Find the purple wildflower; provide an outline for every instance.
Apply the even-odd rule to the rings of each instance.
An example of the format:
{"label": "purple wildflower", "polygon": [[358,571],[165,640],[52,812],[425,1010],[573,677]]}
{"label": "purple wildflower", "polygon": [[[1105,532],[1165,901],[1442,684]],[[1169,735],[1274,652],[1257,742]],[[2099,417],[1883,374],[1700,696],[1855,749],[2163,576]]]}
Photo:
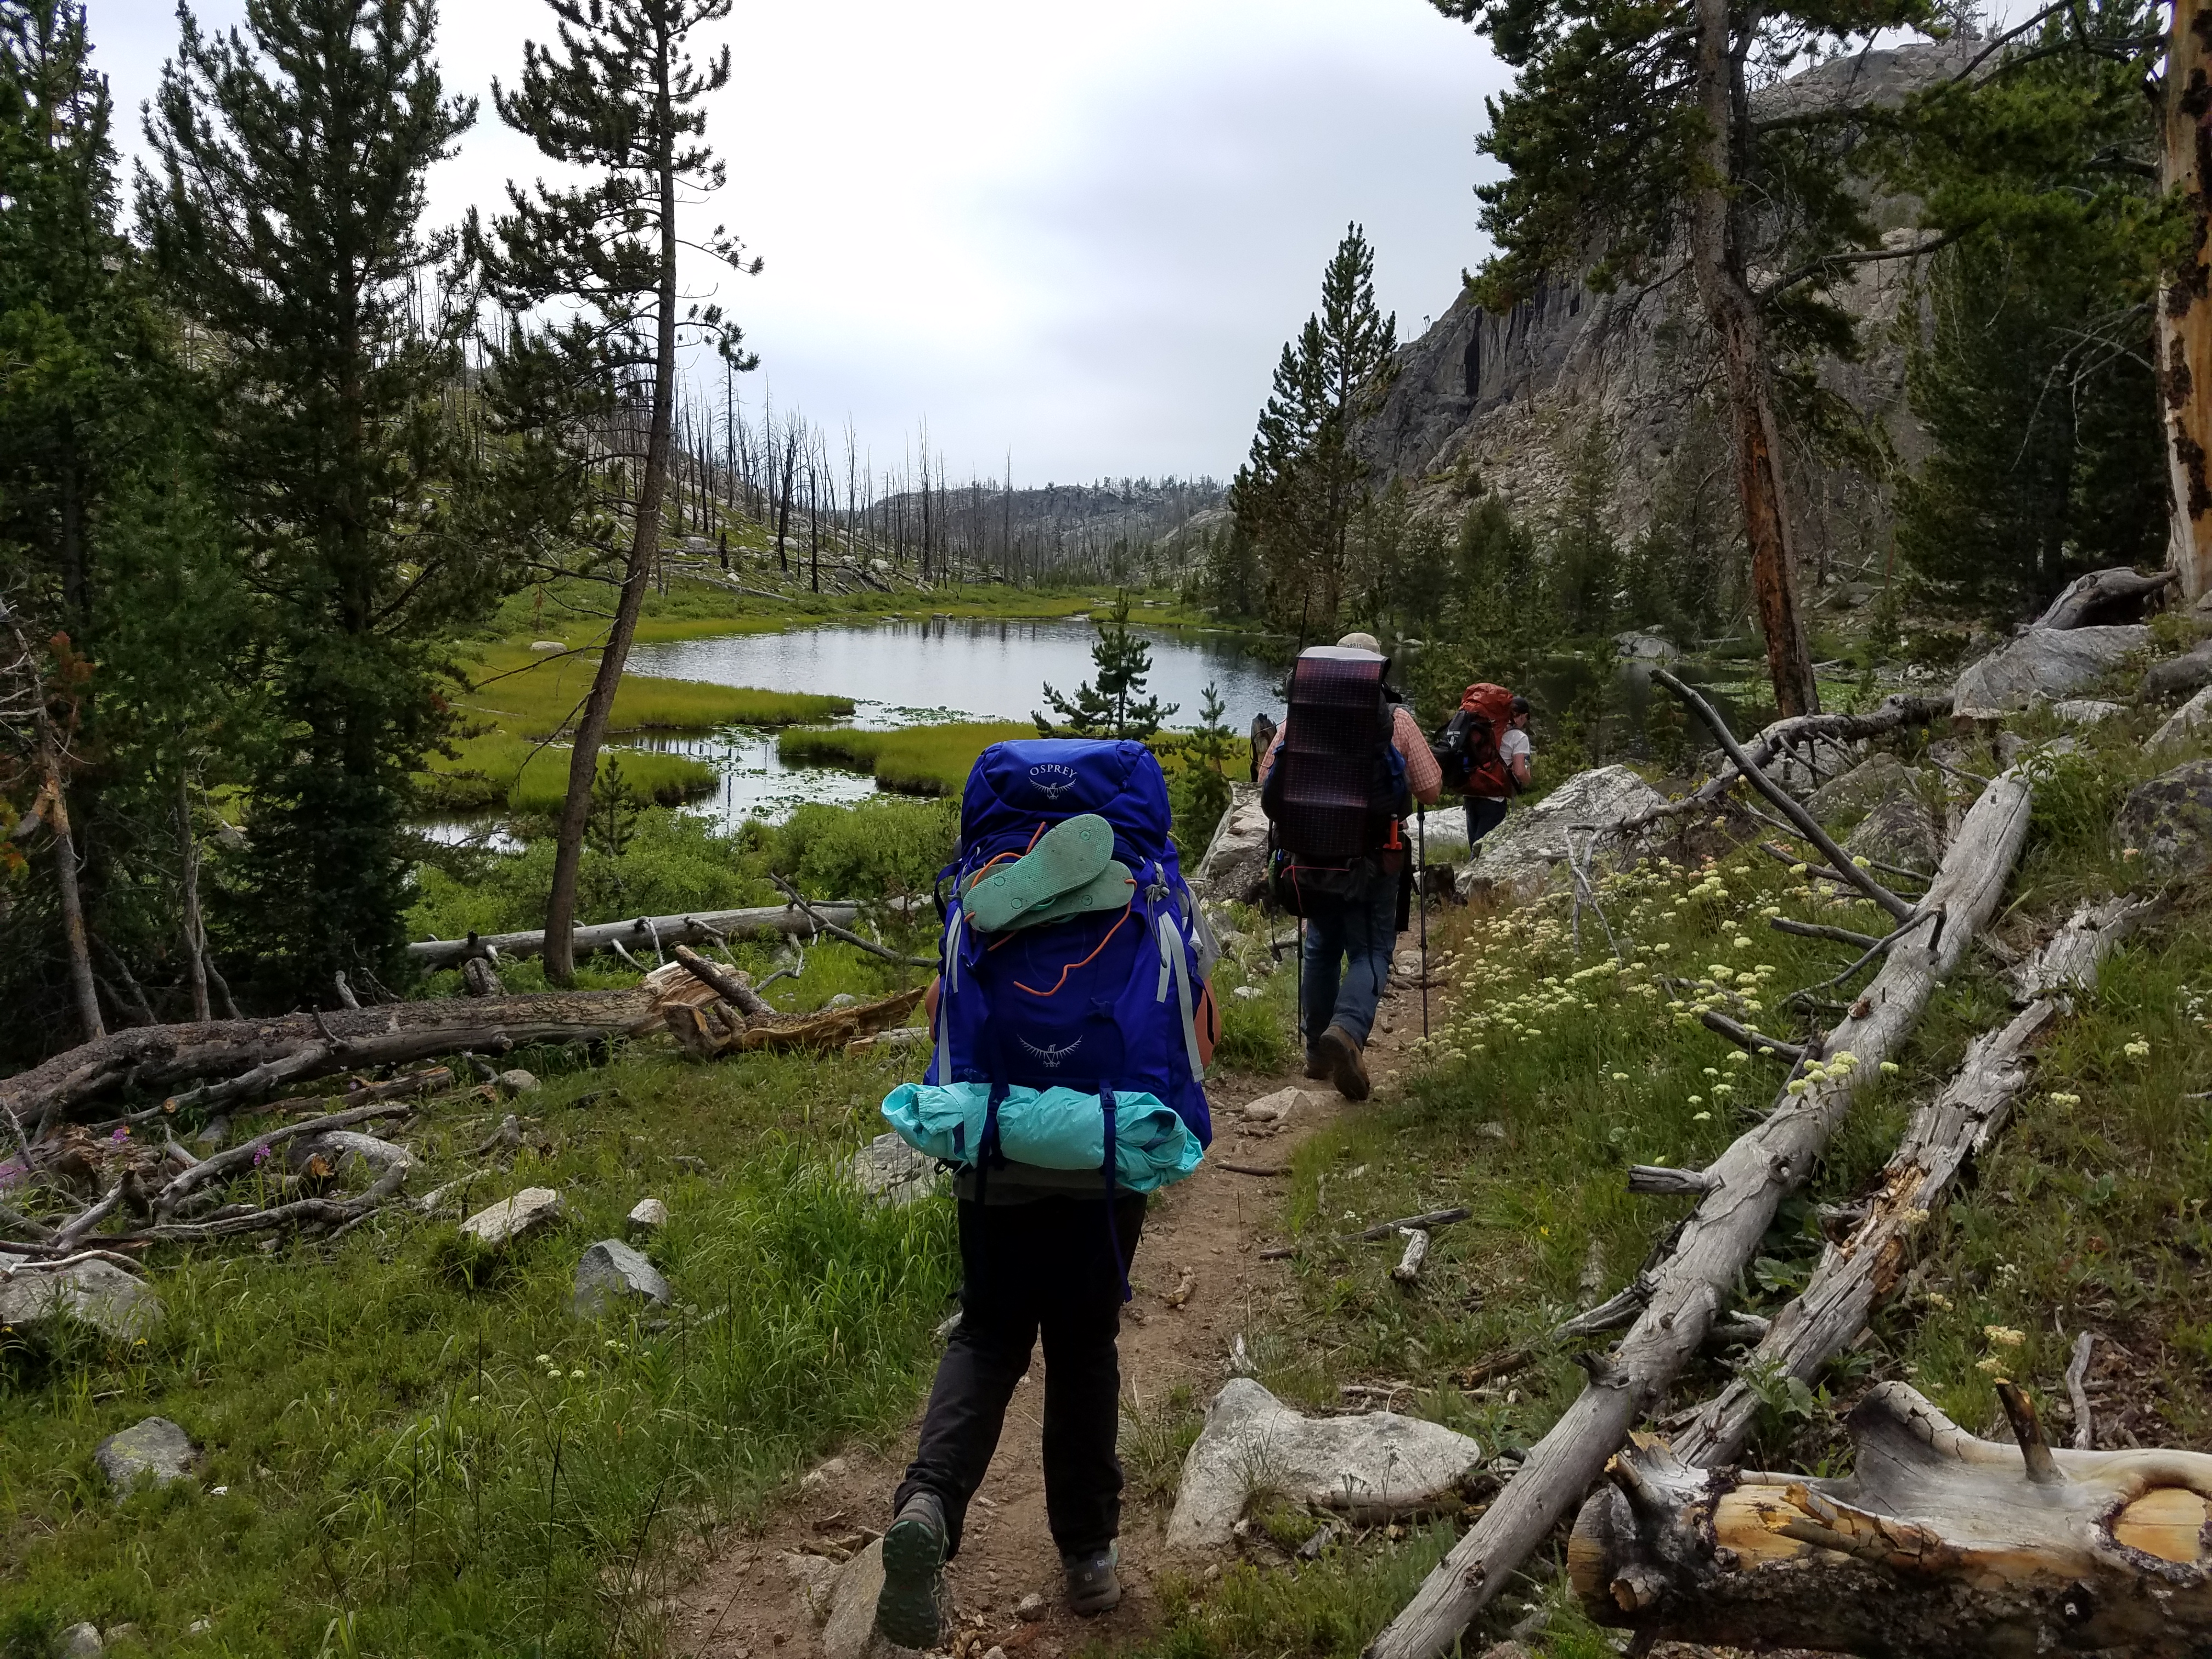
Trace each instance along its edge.
{"label": "purple wildflower", "polygon": [[127,1126],[118,1127],[111,1138],[114,1143],[120,1144],[129,1139],[130,1132]]}
{"label": "purple wildflower", "polygon": [[264,1143],[256,1148],[252,1160],[252,1166],[258,1169],[270,1155],[270,1147]]}

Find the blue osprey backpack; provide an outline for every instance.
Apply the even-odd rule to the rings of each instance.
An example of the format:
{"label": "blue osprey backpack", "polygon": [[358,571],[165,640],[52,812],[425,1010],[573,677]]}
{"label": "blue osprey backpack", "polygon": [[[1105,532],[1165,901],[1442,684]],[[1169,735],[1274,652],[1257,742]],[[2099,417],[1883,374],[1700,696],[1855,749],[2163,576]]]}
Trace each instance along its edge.
{"label": "blue osprey backpack", "polygon": [[[996,1103],[1009,1087],[1068,1088],[1098,1096],[1106,1121],[1104,1181],[1113,1179],[1115,1092],[1146,1093],[1171,1108],[1204,1146],[1212,1139],[1195,1024],[1201,986],[1217,954],[1209,928],[1179,870],[1164,777],[1152,751],[1137,741],[1039,739],[999,743],[984,750],[971,769],[963,797],[958,857],[939,875],[938,904],[944,915],[939,999],[929,1083],[988,1085]],[[992,864],[1019,858],[1051,827],[1085,812],[1103,817],[1115,833],[1114,857],[1137,878],[1127,908],[989,934],[969,926],[962,899],[971,880]],[[986,1176],[998,1150],[988,1122],[975,1160]]]}

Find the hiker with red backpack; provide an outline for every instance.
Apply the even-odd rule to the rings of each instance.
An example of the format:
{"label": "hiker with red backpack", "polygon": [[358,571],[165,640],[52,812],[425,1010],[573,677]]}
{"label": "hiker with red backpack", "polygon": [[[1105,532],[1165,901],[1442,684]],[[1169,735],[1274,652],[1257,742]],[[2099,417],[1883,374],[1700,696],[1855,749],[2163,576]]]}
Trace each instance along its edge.
{"label": "hiker with red backpack", "polygon": [[924,1081],[892,1090],[882,1114],[902,1139],[953,1169],[963,1280],[960,1314],[936,1374],[915,1456],[893,1498],[875,1627],[891,1644],[918,1650],[938,1646],[945,1621],[944,1566],[959,1549],[967,1510],[994,1455],[1007,1407],[1041,1335],[1045,1361],[1042,1459],[1049,1528],[1062,1560],[1068,1607],[1087,1616],[1119,1605],[1118,1326],[1150,1193],[1194,1170],[1212,1133],[1202,1082],[1219,1030],[1208,979],[1218,951],[1178,866],[1164,774],[1142,743],[1042,739],[997,744],[977,759],[963,795],[958,856],[939,876],[940,972],[924,1000],[935,1045]]}
{"label": "hiker with red backpack", "polygon": [[1334,647],[1315,647],[1301,653],[1291,672],[1286,714],[1261,765],[1261,803],[1271,823],[1270,892],[1279,906],[1305,919],[1300,1011],[1308,1078],[1330,1079],[1346,1099],[1364,1100],[1372,1090],[1363,1054],[1387,980],[1397,933],[1405,927],[1411,871],[1402,817],[1438,798],[1442,775],[1412,712],[1385,681],[1389,664],[1372,635],[1352,632]]}
{"label": "hiker with red backpack", "polygon": [[1528,788],[1533,753],[1528,731],[1530,707],[1527,699],[1493,684],[1478,683],[1465,689],[1461,707],[1431,742],[1444,787],[1464,795],[1471,856],[1485,836],[1504,821],[1510,799]]}

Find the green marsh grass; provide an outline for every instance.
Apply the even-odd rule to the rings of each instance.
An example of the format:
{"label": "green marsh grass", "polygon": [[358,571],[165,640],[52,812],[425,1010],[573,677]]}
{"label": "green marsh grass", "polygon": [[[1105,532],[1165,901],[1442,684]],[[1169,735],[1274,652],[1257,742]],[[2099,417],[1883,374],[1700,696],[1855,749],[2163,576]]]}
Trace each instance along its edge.
{"label": "green marsh grass", "polygon": [[956,722],[912,726],[885,732],[799,727],[785,731],[779,738],[779,756],[787,764],[828,764],[872,774],[882,787],[907,793],[927,795],[958,795],[976,758],[992,743],[1036,737],[1034,725],[1017,722]]}

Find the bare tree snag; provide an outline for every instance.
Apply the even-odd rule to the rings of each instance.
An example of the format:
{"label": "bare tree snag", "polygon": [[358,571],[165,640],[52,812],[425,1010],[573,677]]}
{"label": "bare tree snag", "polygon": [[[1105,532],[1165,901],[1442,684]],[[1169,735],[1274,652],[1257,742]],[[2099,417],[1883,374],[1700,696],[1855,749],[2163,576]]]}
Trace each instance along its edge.
{"label": "bare tree snag", "polygon": [[[1826,1249],[1804,1291],[1784,1308],[1742,1370],[1812,1380],[1825,1364],[1854,1341],[1902,1273],[1913,1234],[1945,1203],[1962,1169],[1982,1156],[2003,1130],[2033,1074],[2031,1050],[2046,1027],[2065,1010],[2055,997],[2039,997],[2002,1030],[1975,1038],[1957,1073],[1933,1102],[1916,1111],[1896,1152],[1843,1239]],[[2093,988],[2100,962],[2152,906],[2125,899],[2081,906],[2065,928],[2027,965],[2026,975],[2079,989]],[[1686,1461],[1710,1468],[1737,1456],[1758,1414],[1757,1393],[1741,1378],[1700,1410],[1674,1445]]]}
{"label": "bare tree snag", "polygon": [[2212,1555],[2203,1529],[2212,1513],[2212,1455],[2164,1449],[2100,1452],[2049,1449],[2024,1395],[2000,1384],[2021,1442],[2008,1445],[1972,1437],[1907,1385],[1889,1382],[1873,1389],[1850,1416],[1856,1471],[1841,1480],[1702,1469],[1684,1462],[1662,1440],[1642,1438],[1614,1461],[1613,1480],[1583,1509],[1569,1547],[1569,1577],[1593,1620],[1668,1638],[1734,1646],[1820,1647],[1875,1659],[2018,1659],[2057,1651],[2170,1659],[2201,1653],[2212,1623]]}
{"label": "bare tree snag", "polygon": [[1590,1486],[1636,1422],[1699,1350],[1783,1199],[1802,1184],[1877,1064],[1902,1048],[1936,987],[1949,975],[1996,909],[2026,838],[2033,791],[2024,771],[2014,766],[1993,782],[1967,814],[1933,882],[1928,903],[1944,906],[1950,922],[1932,942],[1925,930],[1898,942],[1853,1009],[1823,1039],[1824,1054],[1856,1056],[1797,1094],[1780,1093],[1771,1113],[1709,1167],[1717,1186],[1684,1222],[1670,1252],[1638,1277],[1650,1286],[1632,1329],[1495,1501],[1368,1650],[1374,1659],[1434,1659],[1449,1649],[1474,1616]]}
{"label": "bare tree snag", "polygon": [[2208,263],[2208,233],[2212,228],[2212,6],[2204,0],[2174,0],[2164,70],[2160,184],[2185,205],[2188,233],[2176,267],[2169,272],[2160,308],[2159,382],[2165,422],[2169,474],[2169,563],[2179,579],[2183,601],[2192,606],[2212,590],[2212,263]]}
{"label": "bare tree snag", "polygon": [[50,736],[40,744],[48,825],[54,837],[53,853],[70,975],[80,1023],[87,1042],[97,1041],[106,1035],[91,968],[88,937],[77,877],[77,859],[67,809],[60,756]]}
{"label": "bare tree snag", "polygon": [[2177,572],[2171,568],[2145,576],[2128,568],[2118,568],[2088,573],[2071,581],[2033,625],[2038,629],[2068,629],[2107,623],[2136,621],[2148,601],[2179,580]]}
{"label": "bare tree snag", "polygon": [[[571,939],[572,952],[577,958],[622,943],[647,947],[656,936],[665,946],[676,942],[698,945],[726,937],[757,933],[809,934],[821,930],[823,922],[849,922],[857,918],[859,906],[849,902],[823,902],[810,907],[820,921],[810,921],[806,913],[787,905],[646,918],[574,928]],[[541,930],[451,940],[429,940],[407,945],[410,960],[425,969],[454,967],[471,957],[527,957],[542,952],[547,935]]]}
{"label": "bare tree snag", "polygon": [[204,935],[198,896],[198,851],[191,817],[190,781],[187,771],[179,766],[177,805],[181,854],[180,916],[194,1021],[205,1023],[213,1018],[202,945]]}

